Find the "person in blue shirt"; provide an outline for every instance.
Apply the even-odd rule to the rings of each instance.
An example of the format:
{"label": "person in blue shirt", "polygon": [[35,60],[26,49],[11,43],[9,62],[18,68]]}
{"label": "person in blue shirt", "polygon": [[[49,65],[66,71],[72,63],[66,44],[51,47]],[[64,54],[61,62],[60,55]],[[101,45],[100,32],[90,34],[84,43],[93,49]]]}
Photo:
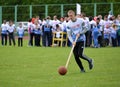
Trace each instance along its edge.
{"label": "person in blue shirt", "polygon": [[98,48],[98,33],[99,35],[98,28],[96,27],[94,28],[93,29],[92,34],[94,43],[94,47],[97,48]]}
{"label": "person in blue shirt", "polygon": [[[75,46],[73,50],[73,52],[76,62],[77,63],[79,67],[81,72],[85,72],[85,70],[80,59],[80,58],[86,60],[87,61],[89,65],[89,69],[92,69],[93,67],[93,63],[92,59],[88,57],[85,55],[84,54],[85,41],[86,39],[85,34],[88,29],[87,26],[86,27],[84,21],[80,18],[76,18],[75,13],[73,10],[69,10],[68,13],[68,15],[70,19],[68,23],[67,24],[67,31],[68,37],[71,42],[73,46]],[[77,40],[75,43],[75,38],[77,38]]]}
{"label": "person in blue shirt", "polygon": [[40,45],[42,30],[41,32],[40,26],[37,20],[35,20],[34,25],[35,25],[34,29],[35,39],[35,46],[40,47],[42,45]]}
{"label": "person in blue shirt", "polygon": [[43,35],[43,46],[51,46],[52,44],[52,29],[50,17],[49,16],[46,18],[47,19],[43,21],[45,22],[42,27]]}

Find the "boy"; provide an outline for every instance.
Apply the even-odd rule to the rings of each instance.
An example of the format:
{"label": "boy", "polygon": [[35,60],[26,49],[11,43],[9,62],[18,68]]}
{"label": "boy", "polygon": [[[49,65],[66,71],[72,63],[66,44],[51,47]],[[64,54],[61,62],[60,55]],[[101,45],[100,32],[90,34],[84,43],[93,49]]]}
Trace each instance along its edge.
{"label": "boy", "polygon": [[[87,30],[88,30],[84,24],[84,21],[82,19],[78,18],[75,17],[75,12],[73,10],[69,10],[68,13],[68,15],[70,19],[67,25],[67,29],[68,37],[72,44],[73,45],[75,46],[73,52],[75,59],[81,71],[81,72],[85,72],[85,70],[80,59],[79,58],[79,57],[87,61],[88,61],[89,65],[89,69],[92,69],[93,68],[93,64],[92,59],[89,58],[83,54],[83,52],[85,44],[85,34]],[[78,38],[76,43],[75,41],[76,36],[77,37]]]}
{"label": "boy", "polygon": [[17,27],[18,39],[18,46],[22,46],[21,47],[23,46],[23,42],[24,30],[22,26],[22,23],[19,23],[19,26]]}
{"label": "boy", "polygon": [[12,41],[14,46],[16,45],[15,40],[14,34],[15,28],[15,24],[14,26],[13,21],[10,20],[9,23],[8,28],[9,40],[9,45],[11,46],[12,45],[11,41]]}
{"label": "boy", "polygon": [[1,40],[2,46],[7,45],[7,32],[8,24],[6,24],[6,20],[3,20],[3,24],[1,26]]}

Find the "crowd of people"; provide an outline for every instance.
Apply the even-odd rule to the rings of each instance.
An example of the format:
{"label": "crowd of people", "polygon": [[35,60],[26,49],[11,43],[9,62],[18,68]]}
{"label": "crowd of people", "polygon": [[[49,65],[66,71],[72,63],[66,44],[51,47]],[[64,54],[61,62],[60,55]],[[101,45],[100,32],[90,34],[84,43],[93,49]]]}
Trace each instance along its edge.
{"label": "crowd of people", "polygon": [[[111,46],[115,47],[120,46],[120,17],[119,13],[117,17],[113,16],[115,15],[109,14],[104,16],[100,15],[93,17],[92,16],[86,17],[85,13],[81,13],[81,14],[75,16],[78,18],[82,19],[84,22],[85,26],[89,27],[88,28],[87,32],[85,33],[86,39],[86,47],[92,47],[97,48],[107,46]],[[37,16],[33,18],[29,19],[28,24],[28,30],[27,28],[28,36],[28,46],[35,46],[39,47],[42,46],[49,47],[53,45],[52,40],[53,36],[53,32],[56,32],[56,37],[59,38],[60,38],[60,33],[58,32],[67,32],[68,26],[67,28],[67,24],[70,19],[69,17],[61,17],[59,20],[56,15],[52,18],[49,16],[41,20],[40,20],[39,16]],[[7,44],[7,40],[9,40],[9,45],[12,46],[10,45],[16,46],[16,41],[14,33],[17,32],[18,42],[18,46],[23,46],[24,36],[25,29],[23,28],[22,23],[19,23],[19,27],[18,25],[17,28],[13,21],[10,20],[8,24],[5,19],[4,21],[3,19],[3,23],[1,25],[1,30],[0,28],[1,36],[1,44],[2,46],[6,46]],[[71,46],[71,44],[69,40],[68,41],[68,46]],[[6,38],[9,37],[9,39]]]}

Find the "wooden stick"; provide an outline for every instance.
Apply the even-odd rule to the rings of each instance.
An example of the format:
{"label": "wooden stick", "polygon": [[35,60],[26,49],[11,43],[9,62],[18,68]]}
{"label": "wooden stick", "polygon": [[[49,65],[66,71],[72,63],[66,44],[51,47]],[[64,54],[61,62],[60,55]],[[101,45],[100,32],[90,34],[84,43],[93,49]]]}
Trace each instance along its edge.
{"label": "wooden stick", "polygon": [[[65,66],[67,68],[72,54],[73,50],[75,46],[76,45],[73,45],[69,55]],[[75,42],[76,44],[76,42],[78,38],[79,37],[76,37]]]}

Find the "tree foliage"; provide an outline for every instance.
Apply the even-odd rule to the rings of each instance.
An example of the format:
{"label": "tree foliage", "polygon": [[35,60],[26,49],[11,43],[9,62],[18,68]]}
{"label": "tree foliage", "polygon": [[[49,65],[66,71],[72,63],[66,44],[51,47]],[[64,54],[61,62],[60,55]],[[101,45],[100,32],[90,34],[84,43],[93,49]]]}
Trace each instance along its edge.
{"label": "tree foliage", "polygon": [[[101,5],[98,4],[97,7],[97,15],[100,14],[104,15],[107,14],[110,9],[110,4],[106,4],[109,3],[116,3],[114,6],[114,13],[115,15],[119,14],[120,10],[119,9],[120,2],[118,5],[117,2],[119,2],[119,0],[11,0],[13,1],[9,0],[0,0],[0,6],[3,6],[2,11],[2,15],[3,13],[2,17],[3,19],[7,19],[10,20],[8,19],[16,20],[14,19],[15,13],[14,14],[15,9],[14,6],[18,5],[17,10],[17,21],[23,21],[28,20],[29,17],[30,19],[30,9],[29,5],[32,5],[32,16],[38,15],[43,18],[45,17],[45,5],[48,4],[48,5],[53,4],[59,4],[54,6],[49,6],[48,13],[49,13],[48,15],[52,16],[56,14],[56,15],[60,17],[61,15],[60,3],[61,4],[71,4],[80,3],[82,6],[82,11],[84,11],[87,15],[94,16],[94,5],[91,3],[105,3],[107,3],[102,5],[100,4]],[[64,5],[64,17],[66,14],[67,10],[71,9],[75,9],[75,6]],[[37,6],[34,5],[39,5]],[[12,6],[10,7],[7,6]]]}

